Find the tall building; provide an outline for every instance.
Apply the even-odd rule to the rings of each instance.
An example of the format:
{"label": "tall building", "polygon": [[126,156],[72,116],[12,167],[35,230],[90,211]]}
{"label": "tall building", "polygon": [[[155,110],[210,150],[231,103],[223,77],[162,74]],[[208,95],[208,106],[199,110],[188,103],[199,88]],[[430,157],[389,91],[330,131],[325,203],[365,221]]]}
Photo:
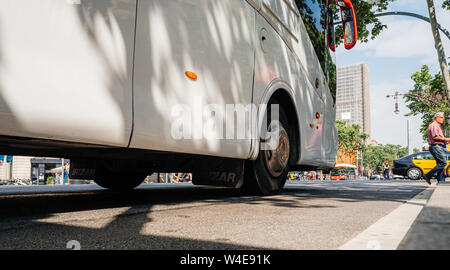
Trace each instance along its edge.
{"label": "tall building", "polygon": [[337,68],[337,86],[336,109],[336,119],[339,120],[345,121],[349,124],[357,124],[362,127],[362,131],[370,135],[371,133],[370,98],[369,71],[366,64],[362,63]]}

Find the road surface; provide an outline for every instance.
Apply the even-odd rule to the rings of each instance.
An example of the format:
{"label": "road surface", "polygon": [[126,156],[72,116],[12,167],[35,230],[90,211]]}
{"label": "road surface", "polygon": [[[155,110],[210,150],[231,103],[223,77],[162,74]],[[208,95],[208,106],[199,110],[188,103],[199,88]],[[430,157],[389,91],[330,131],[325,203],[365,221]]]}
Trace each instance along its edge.
{"label": "road surface", "polygon": [[65,250],[68,246],[88,250],[130,249],[157,250],[208,250],[212,249],[229,250],[241,249],[322,250],[338,249],[419,194],[427,190],[423,182],[400,180],[396,181],[290,181],[280,195],[263,197],[255,196],[243,196],[233,189],[206,187],[197,187],[190,184],[145,184],[134,190],[122,193],[105,190],[95,185],[39,187],[0,187],[0,249],[46,249]]}

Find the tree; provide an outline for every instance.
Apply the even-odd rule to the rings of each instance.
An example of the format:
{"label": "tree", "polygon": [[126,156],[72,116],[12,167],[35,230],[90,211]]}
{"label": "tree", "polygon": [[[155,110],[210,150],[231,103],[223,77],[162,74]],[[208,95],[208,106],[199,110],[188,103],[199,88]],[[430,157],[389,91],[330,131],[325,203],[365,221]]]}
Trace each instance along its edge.
{"label": "tree", "polygon": [[[379,17],[375,17],[375,14],[386,11],[390,3],[396,0],[381,0],[373,1],[353,0],[352,2],[354,6],[356,15],[357,23],[358,37],[359,41],[366,43],[370,40],[372,40],[382,32],[388,26],[380,22]],[[312,16],[312,12],[304,0],[295,0],[297,6],[305,12],[301,13],[304,21],[307,20],[315,21],[317,19]],[[342,24],[339,24],[336,28],[336,45],[342,44],[343,39]],[[311,0],[313,4],[318,4],[324,11],[326,0]],[[323,18],[319,21],[314,22],[316,23],[320,23],[325,30],[327,24]],[[333,9],[338,10],[336,1],[331,1],[330,4]],[[334,17],[336,22],[340,21],[340,17],[339,12],[336,12]]]}
{"label": "tree", "polygon": [[[357,20],[358,39],[365,43],[376,38],[387,26],[381,22],[374,14],[380,13],[387,10],[388,6],[396,0],[381,0],[373,1],[353,0],[352,2],[354,6]],[[342,31],[342,27],[341,25],[336,28],[336,33],[337,41],[342,42],[343,36]],[[450,0],[445,0],[442,5],[442,8],[450,10]],[[336,20],[341,20],[337,14],[335,17]],[[374,28],[369,29],[372,24]],[[331,2],[334,3],[335,1]]]}
{"label": "tree", "polygon": [[347,157],[351,157],[356,156],[357,152],[364,150],[366,146],[365,141],[369,136],[369,135],[361,131],[361,126],[354,124],[350,126],[345,122],[340,120],[336,121],[336,125],[338,132],[338,159],[343,160]]}
{"label": "tree", "polygon": [[[428,127],[433,121],[434,115],[438,112],[444,112],[447,116],[450,112],[450,108],[444,83],[441,74],[431,75],[428,65],[423,65],[420,71],[414,73],[411,78],[415,81],[414,88],[404,95],[405,102],[410,111],[406,116],[417,115],[422,115],[421,120],[422,118],[421,132],[425,141],[427,138],[427,131]],[[441,129],[446,130],[448,127],[448,123],[444,122]]]}
{"label": "tree", "polygon": [[442,8],[449,10],[450,10],[450,0],[445,0],[442,5]]}
{"label": "tree", "polygon": [[[441,69],[441,73],[443,76],[443,80],[445,84],[445,89],[448,97],[450,97],[450,76],[444,49],[440,34],[436,17],[436,12],[433,0],[427,0],[427,4],[429,9],[430,18],[430,22],[435,43],[435,47],[437,51],[439,63]],[[444,3],[443,6],[445,8],[448,3]]]}
{"label": "tree", "polygon": [[[358,39],[361,42],[366,43],[370,40],[375,39],[387,26],[380,21],[378,17],[375,17],[375,14],[385,11],[388,7],[390,3],[396,0],[389,0],[367,1],[357,0],[359,1],[352,1],[355,9],[356,17],[357,21]],[[336,44],[338,45],[342,43],[343,37],[342,25],[336,26]],[[340,20],[339,14],[335,14],[335,19],[336,21]],[[335,1],[331,2],[335,4]]]}
{"label": "tree", "polygon": [[388,145],[380,145],[374,146],[370,145],[363,151],[364,159],[363,166],[366,168],[370,168],[373,172],[379,174],[384,171],[384,164],[387,159],[389,163],[392,167],[392,161],[408,155],[408,149],[399,145],[386,144]]}

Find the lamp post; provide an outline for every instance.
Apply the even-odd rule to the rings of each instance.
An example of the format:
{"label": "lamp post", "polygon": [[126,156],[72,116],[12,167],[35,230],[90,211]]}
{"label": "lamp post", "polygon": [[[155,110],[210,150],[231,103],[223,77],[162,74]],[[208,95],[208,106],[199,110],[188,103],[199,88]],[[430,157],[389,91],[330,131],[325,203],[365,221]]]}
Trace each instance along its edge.
{"label": "lamp post", "polygon": [[398,101],[399,97],[403,95],[404,94],[401,94],[397,91],[392,95],[389,94],[385,97],[389,98],[393,98],[395,102],[395,108],[394,113],[398,114],[400,112],[399,109]]}
{"label": "lamp post", "polygon": [[407,120],[407,139],[408,151],[408,155],[411,155],[413,153],[411,141],[412,135],[412,133],[411,128],[412,130],[411,120],[409,117]]}
{"label": "lamp post", "polygon": [[[412,154],[411,133],[411,120],[409,117],[407,120],[407,141],[408,155]],[[386,95],[387,98],[393,98],[395,102],[395,108],[394,112],[395,114],[399,114],[400,110],[399,109],[399,97],[403,96],[403,94],[402,94],[397,91],[392,95],[390,94]]]}
{"label": "lamp post", "polygon": [[[374,15],[375,17],[390,16],[407,16],[417,18],[427,22],[431,24],[432,23],[432,19],[431,21],[430,18],[417,14],[409,12],[395,11],[391,11],[393,12],[387,12],[379,13]],[[441,26],[440,24],[436,23],[436,27],[446,35],[446,36],[450,41],[450,32]]]}

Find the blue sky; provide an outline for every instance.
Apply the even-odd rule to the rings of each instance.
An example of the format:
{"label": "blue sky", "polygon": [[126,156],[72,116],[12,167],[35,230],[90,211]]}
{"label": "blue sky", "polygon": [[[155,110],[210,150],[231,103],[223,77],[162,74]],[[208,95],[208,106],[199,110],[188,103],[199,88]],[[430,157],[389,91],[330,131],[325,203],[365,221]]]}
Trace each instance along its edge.
{"label": "blue sky", "polygon": [[[419,71],[424,64],[429,66],[433,74],[440,71],[437,54],[434,45],[434,41],[431,31],[431,26],[426,22],[415,18],[402,16],[386,16],[379,19],[388,26],[376,39],[364,44],[360,43],[353,49],[347,52],[341,45],[336,52],[338,67],[356,63],[367,63],[370,73],[371,119],[371,138],[382,144],[392,144],[407,145],[407,119],[404,115],[409,112],[401,98],[399,102],[400,114],[394,114],[394,100],[386,98],[386,94],[392,94],[396,91],[404,93],[413,88],[413,82],[411,76],[414,72]],[[403,11],[412,12],[429,17],[427,5],[425,0],[396,0],[390,7],[388,11]],[[421,149],[423,142],[422,137],[419,132],[421,123],[420,116],[412,117],[412,147]],[[437,11],[437,18],[442,27],[450,31],[450,12],[441,8],[443,0],[434,0]],[[450,57],[450,42],[445,35],[441,33],[441,38],[444,44],[446,57]]]}

